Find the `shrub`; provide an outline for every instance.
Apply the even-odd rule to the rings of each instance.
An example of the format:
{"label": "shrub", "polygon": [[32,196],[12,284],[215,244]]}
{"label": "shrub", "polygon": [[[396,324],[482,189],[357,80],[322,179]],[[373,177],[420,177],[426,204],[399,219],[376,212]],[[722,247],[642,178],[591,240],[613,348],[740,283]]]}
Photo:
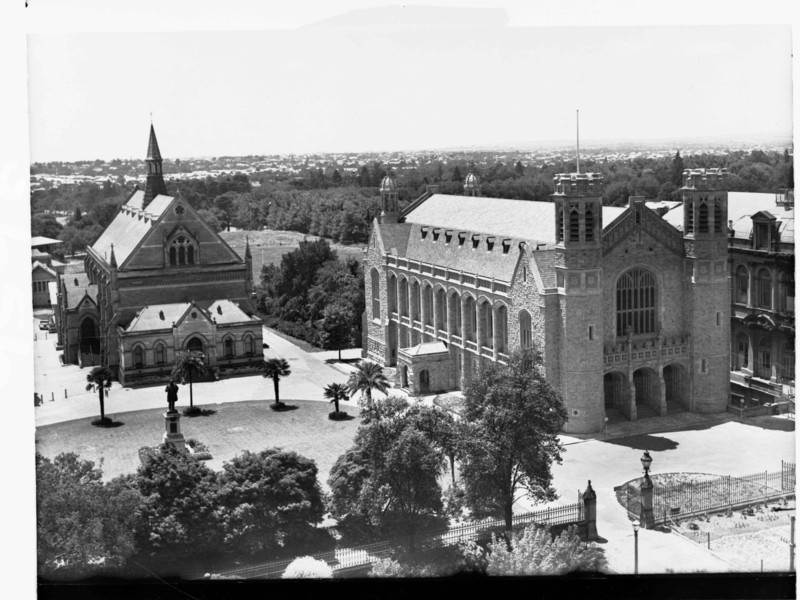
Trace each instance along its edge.
{"label": "shrub", "polygon": [[282,575],[282,579],[310,578],[314,579],[333,578],[333,569],[324,561],[315,559],[310,556],[298,557],[290,563]]}
{"label": "shrub", "polygon": [[343,420],[347,420],[349,417],[347,412],[343,411],[339,411],[338,413],[336,412],[332,412],[328,414],[328,418],[331,420],[336,420],[334,421]]}

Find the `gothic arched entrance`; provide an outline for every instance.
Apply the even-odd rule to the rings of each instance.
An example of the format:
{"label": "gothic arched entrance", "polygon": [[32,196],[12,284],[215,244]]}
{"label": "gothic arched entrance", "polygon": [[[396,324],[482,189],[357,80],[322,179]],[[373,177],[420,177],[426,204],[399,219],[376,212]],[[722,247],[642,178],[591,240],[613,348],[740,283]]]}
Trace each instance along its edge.
{"label": "gothic arched entrance", "polygon": [[80,322],[79,333],[79,352],[81,356],[80,364],[87,365],[99,364],[100,358],[100,339],[97,325],[94,319],[90,317],[86,317]]}
{"label": "gothic arched entrance", "polygon": [[187,351],[196,352],[204,353],[204,348],[203,341],[197,336],[193,337],[187,342],[186,347]]}
{"label": "gothic arched entrance", "polygon": [[430,393],[430,385],[429,374],[428,370],[421,370],[419,376],[419,385],[420,393]]}
{"label": "gothic arched entrance", "polygon": [[408,388],[408,367],[405,365],[403,365],[400,370],[401,378],[401,387],[404,388]]}
{"label": "gothic arched entrance", "polygon": [[633,380],[635,392],[635,403],[637,408],[637,417],[646,415],[638,415],[643,407],[647,407],[657,412],[660,402],[660,384],[658,376],[654,370],[646,366],[635,371],[633,375]]}
{"label": "gothic arched entrance", "polygon": [[663,371],[663,375],[665,386],[665,397],[668,412],[672,409],[680,407],[687,409],[689,408],[689,382],[686,370],[681,364],[673,363],[664,367]]}

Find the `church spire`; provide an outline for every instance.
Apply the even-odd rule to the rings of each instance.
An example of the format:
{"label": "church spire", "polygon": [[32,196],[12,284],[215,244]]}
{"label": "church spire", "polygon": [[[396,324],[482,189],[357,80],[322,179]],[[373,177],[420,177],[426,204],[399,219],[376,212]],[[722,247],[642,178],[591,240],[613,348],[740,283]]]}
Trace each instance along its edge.
{"label": "church spire", "polygon": [[158,145],[153,125],[151,122],[150,134],[146,159],[147,167],[147,178],[144,198],[142,204],[142,209],[146,209],[152,200],[157,196],[161,194],[166,195],[167,191],[163,176],[163,162]]}
{"label": "church spire", "polygon": [[110,259],[109,263],[111,267],[116,269],[118,266],[115,255],[114,250],[114,245],[112,242],[110,250]]}
{"label": "church spire", "polygon": [[249,241],[249,237],[246,236],[245,258],[252,258],[252,256]]}

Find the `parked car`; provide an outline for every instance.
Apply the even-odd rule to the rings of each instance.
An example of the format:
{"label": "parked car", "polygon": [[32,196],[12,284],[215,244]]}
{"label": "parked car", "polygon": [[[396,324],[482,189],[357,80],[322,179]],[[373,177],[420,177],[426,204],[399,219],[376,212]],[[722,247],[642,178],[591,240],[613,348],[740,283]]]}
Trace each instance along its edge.
{"label": "parked car", "polygon": [[48,324],[48,332],[53,333],[57,332],[57,328],[55,323],[53,322],[52,322]]}
{"label": "parked car", "polygon": [[47,330],[49,326],[48,321],[46,320],[40,320],[39,323],[39,329],[42,330]]}

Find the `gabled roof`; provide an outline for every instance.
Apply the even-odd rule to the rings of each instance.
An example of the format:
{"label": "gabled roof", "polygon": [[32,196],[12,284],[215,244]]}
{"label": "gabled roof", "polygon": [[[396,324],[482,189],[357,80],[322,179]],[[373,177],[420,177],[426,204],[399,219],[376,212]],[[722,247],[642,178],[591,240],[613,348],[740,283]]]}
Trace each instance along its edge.
{"label": "gabled roof", "polygon": [[99,257],[109,263],[112,244],[118,265],[122,265],[173,201],[174,197],[161,195],[156,197],[143,212],[141,208],[144,197],[144,191],[136,190],[127,201],[91,248]]}
{"label": "gabled roof", "polygon": [[96,303],[97,293],[97,285],[90,285],[88,277],[85,272],[84,262],[74,262],[68,264],[65,269],[61,279],[63,285],[65,308],[70,309],[77,308],[81,301],[86,297],[94,303]]}
{"label": "gabled roof", "polygon": [[35,236],[31,238],[31,247],[43,246],[53,244],[62,244],[64,241],[43,236]]}
{"label": "gabled roof", "polygon": [[[552,244],[556,240],[554,209],[552,202],[491,198],[472,196],[433,194],[405,216],[406,222],[529,240]],[[603,207],[603,223],[609,223],[625,209],[618,207]]]}
{"label": "gabled roof", "polygon": [[46,265],[35,260],[32,264],[32,271],[35,271],[37,269],[42,269],[50,275],[55,278],[57,273],[52,269]]}
{"label": "gabled roof", "polygon": [[190,302],[183,303],[175,303],[146,306],[141,309],[125,329],[126,332],[139,332],[153,330],[172,328],[174,322],[176,325],[194,304]]}

